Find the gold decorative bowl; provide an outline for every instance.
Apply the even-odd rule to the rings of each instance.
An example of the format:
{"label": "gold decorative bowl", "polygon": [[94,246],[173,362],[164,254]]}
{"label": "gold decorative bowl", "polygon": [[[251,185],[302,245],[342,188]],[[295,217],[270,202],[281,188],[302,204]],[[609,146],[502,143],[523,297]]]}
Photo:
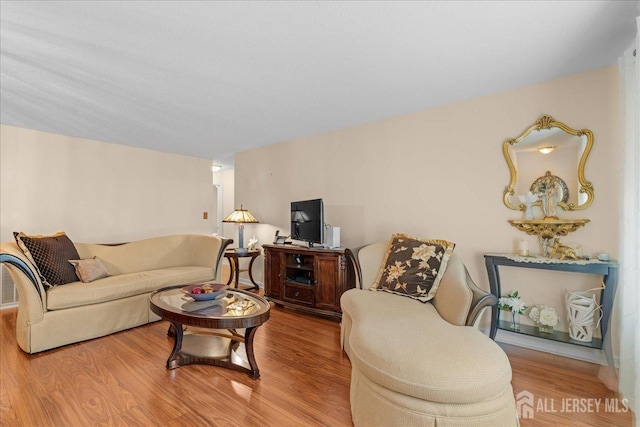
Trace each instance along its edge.
{"label": "gold decorative bowl", "polygon": [[535,220],[507,220],[513,226],[529,235],[537,235],[544,239],[550,239],[556,236],[565,236],[570,232],[574,231],[588,223],[590,219],[549,219]]}

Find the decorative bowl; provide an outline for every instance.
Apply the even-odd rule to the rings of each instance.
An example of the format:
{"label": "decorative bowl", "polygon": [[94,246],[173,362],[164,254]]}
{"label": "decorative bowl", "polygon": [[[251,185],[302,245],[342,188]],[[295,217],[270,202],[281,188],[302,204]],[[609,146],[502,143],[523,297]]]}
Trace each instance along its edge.
{"label": "decorative bowl", "polygon": [[[195,284],[183,287],[182,290],[190,297],[197,301],[206,301],[215,299],[225,292],[229,287],[225,284],[215,283],[209,282],[211,283],[203,283]],[[201,289],[205,292],[199,293],[193,293],[193,290],[197,288]]]}

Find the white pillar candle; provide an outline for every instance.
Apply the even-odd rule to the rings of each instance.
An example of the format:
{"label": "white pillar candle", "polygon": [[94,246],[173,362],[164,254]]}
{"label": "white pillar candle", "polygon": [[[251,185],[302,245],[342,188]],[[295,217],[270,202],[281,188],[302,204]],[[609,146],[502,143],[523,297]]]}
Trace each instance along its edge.
{"label": "white pillar candle", "polygon": [[518,246],[518,254],[522,256],[528,256],[529,254],[528,241],[523,239],[524,240],[520,240]]}

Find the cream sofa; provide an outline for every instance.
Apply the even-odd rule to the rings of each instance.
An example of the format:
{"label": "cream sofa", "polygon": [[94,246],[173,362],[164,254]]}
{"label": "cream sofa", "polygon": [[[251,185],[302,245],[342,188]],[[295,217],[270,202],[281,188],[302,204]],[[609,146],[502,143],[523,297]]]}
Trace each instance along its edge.
{"label": "cream sofa", "polygon": [[220,265],[225,250],[232,240],[206,235],[176,235],[148,239],[117,245],[73,243],[82,259],[98,256],[110,276],[88,283],[74,282],[45,290],[37,271],[14,242],[3,243],[0,247],[0,262],[5,264],[17,288],[19,295],[16,335],[19,346],[27,353],[35,353],[68,344],[103,336],[158,320],[158,316],[150,311],[148,297],[152,291],[169,285],[197,283],[203,281],[220,280]]}
{"label": "cream sofa", "polygon": [[377,277],[388,243],[380,242],[364,247],[352,254],[359,276],[359,287],[346,291],[341,298],[342,313],[341,335],[342,345],[351,362],[352,368],[350,391],[352,418],[355,426],[473,426],[502,427],[519,425],[511,383],[511,368],[507,356],[499,346],[475,327],[481,313],[496,303],[496,298],[476,287],[463,264],[454,252],[450,258],[435,298],[427,303],[384,292],[367,290]]}

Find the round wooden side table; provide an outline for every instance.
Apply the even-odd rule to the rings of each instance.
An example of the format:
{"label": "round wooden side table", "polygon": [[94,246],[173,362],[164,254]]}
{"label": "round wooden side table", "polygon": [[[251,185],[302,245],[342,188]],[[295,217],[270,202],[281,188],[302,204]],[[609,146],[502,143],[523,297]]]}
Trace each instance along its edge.
{"label": "round wooden side table", "polygon": [[[235,280],[235,288],[238,288],[240,272],[248,271],[249,278],[254,287],[250,290],[258,290],[259,286],[255,281],[252,274],[252,267],[255,260],[261,254],[261,250],[255,250],[237,253],[235,249],[229,249],[224,252],[224,257],[228,259],[231,270],[227,285],[230,285],[233,280]],[[251,258],[247,269],[240,269],[240,258]]]}

